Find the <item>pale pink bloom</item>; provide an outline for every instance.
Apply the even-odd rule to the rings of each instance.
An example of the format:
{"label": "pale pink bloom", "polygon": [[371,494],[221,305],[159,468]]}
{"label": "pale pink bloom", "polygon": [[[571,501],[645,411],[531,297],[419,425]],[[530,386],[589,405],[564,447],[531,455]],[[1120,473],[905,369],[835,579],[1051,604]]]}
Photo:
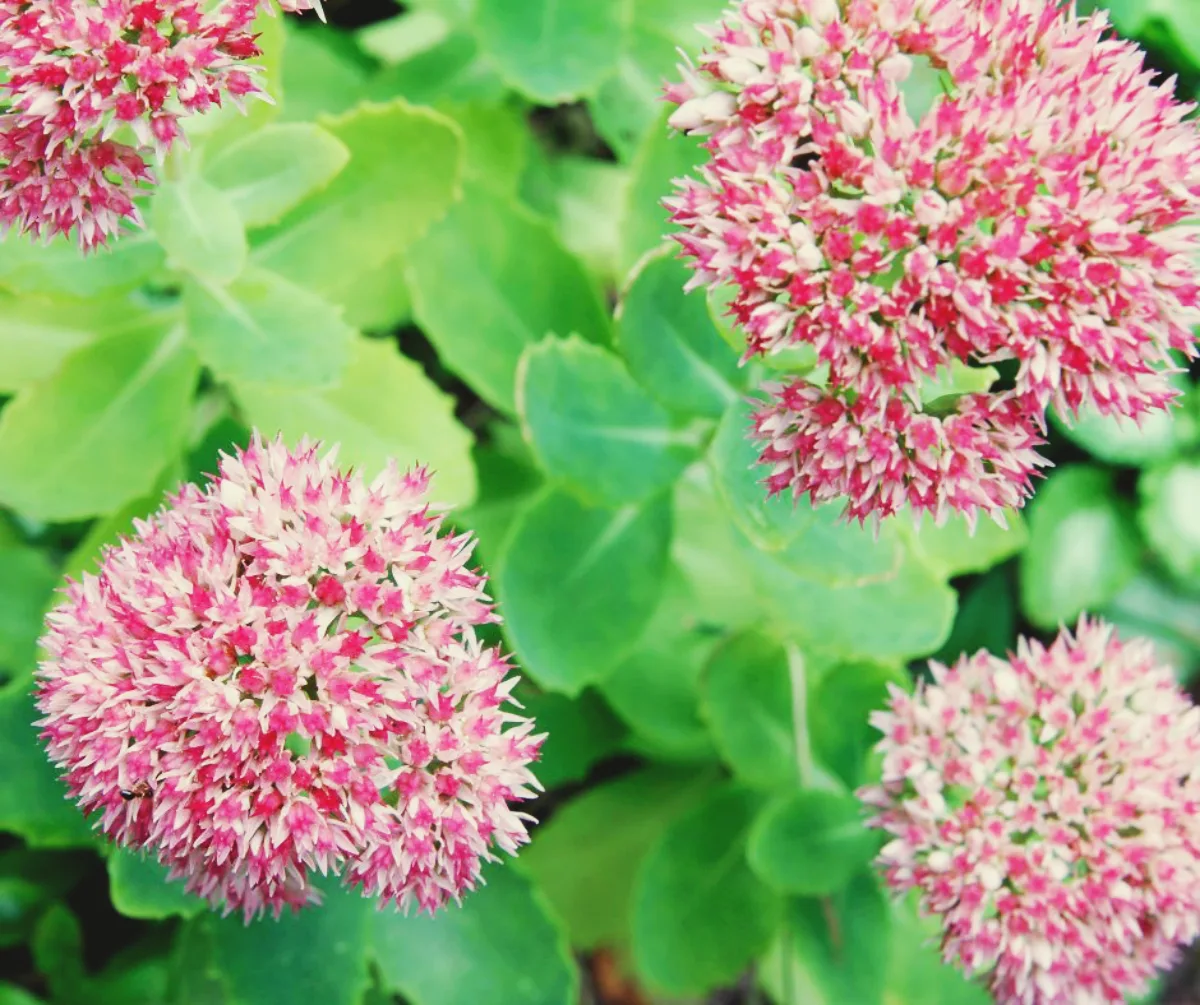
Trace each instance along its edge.
{"label": "pale pink bloom", "polygon": [[1169,668],[1157,663],[1148,640],[1120,641],[1110,626],[1084,617],[1073,635],[1064,629],[1050,647],[1023,639],[1007,661],[982,651],[949,667],[931,663],[932,682],[919,684],[914,696],[892,687],[889,710],[873,713],[872,722],[882,733],[882,784],[859,793],[878,813],[870,823],[892,835],[879,856],[889,884],[899,892],[918,889],[924,910],[941,918],[943,956],[970,974],[983,976],[999,1002],[1026,1005],[1094,1005],[1142,993],[1155,972],[1171,965],[1180,947],[1200,935],[1200,713],[1178,687]]}
{"label": "pale pink bloom", "polygon": [[[983,470],[987,482],[970,491],[956,475],[932,481],[904,464],[882,477],[875,458],[830,465],[800,452],[813,421],[775,397],[773,427],[797,427],[797,453],[765,447],[772,490],[845,500],[852,515],[890,515],[902,502],[940,518],[950,509],[995,515],[1028,496],[1047,407],[1068,418],[1083,406],[1136,419],[1172,401],[1170,349],[1192,357],[1200,298],[1193,262],[1200,232],[1187,221],[1200,214],[1200,136],[1167,84],[1154,85],[1136,46],[1110,37],[1102,12],[1081,21],[1068,3],[1026,0],[745,0],[713,31],[711,47],[666,95],[678,105],[672,124],[704,139],[710,159],[667,200],[695,285],[728,284],[735,293],[730,312],[745,333],[748,357],[802,343],[815,347],[829,374],[820,397],[851,408],[866,395],[862,432],[892,439],[906,434],[890,417],[933,423],[939,466],[950,472]],[[921,384],[953,361],[975,366],[1010,361],[1009,388],[991,394],[987,422],[970,421],[978,435],[960,438],[949,427],[978,404],[926,406]],[[942,72],[946,89],[924,113],[908,108],[901,87],[918,64]],[[999,461],[990,453],[1010,441],[1017,450]]]}
{"label": "pale pink bloom", "polygon": [[480,641],[475,628],[496,621],[480,575],[467,568],[473,542],[468,535],[438,535],[442,519],[428,511],[424,468],[401,475],[393,465],[369,484],[308,443],[291,453],[280,440],[265,445],[257,437],[247,450],[222,459],[219,476],[203,490],[188,484],[130,538],[105,551],[98,574],[70,583],[42,642],[49,656],[38,671],[42,735],[72,794],[112,840],[154,853],[189,890],[248,918],[315,900],[311,874],[334,872],[366,894],[431,911],[475,886],[482,863],[527,842],[527,817],[509,805],[533,797],[538,786],[529,769],[543,738],[508,704],[516,679],[499,650]]}
{"label": "pale pink bloom", "polygon": [[[141,223],[133,201],[144,185],[154,183],[149,162],[164,155],[182,135],[182,120],[224,103],[262,95],[255,68],[246,62],[260,53],[250,28],[258,9],[270,0],[228,0],[210,9],[200,0],[0,0],[0,64],[4,113],[0,115],[0,227],[40,237],[72,234],[85,250],[101,245],[117,233],[122,220]],[[131,169],[81,172],[76,165],[110,159]],[[317,6],[314,0],[291,0],[280,5],[289,11]],[[97,206],[98,190],[109,195]]]}

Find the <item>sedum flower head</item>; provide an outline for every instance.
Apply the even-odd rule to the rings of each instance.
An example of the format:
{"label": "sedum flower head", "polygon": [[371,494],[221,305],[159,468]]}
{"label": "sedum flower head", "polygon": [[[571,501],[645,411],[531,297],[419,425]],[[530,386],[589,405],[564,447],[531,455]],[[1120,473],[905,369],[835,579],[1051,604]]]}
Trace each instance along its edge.
{"label": "sedum flower head", "polygon": [[[200,0],[0,0],[0,67],[6,80],[0,87],[0,227],[42,237],[73,235],[84,250],[101,245],[117,233],[123,220],[142,223],[134,201],[141,184],[153,181],[149,161],[166,153],[181,135],[181,120],[232,100],[236,103],[262,92],[246,60],[260,53],[250,28],[260,3],[269,6],[270,0],[227,0],[211,9]],[[319,8],[318,0],[291,0],[280,4],[286,10]]]}
{"label": "sedum flower head", "polygon": [[1023,639],[1008,661],[980,652],[952,666],[932,665],[933,680],[911,696],[893,688],[889,710],[873,714],[872,722],[882,733],[883,783],[860,794],[878,813],[871,823],[893,837],[879,855],[889,884],[898,891],[918,890],[925,910],[941,917],[943,955],[971,974],[984,974],[999,1002],[1027,1005],[1088,1005],[1125,1000],[1174,959],[1178,947],[1200,935],[1200,713],[1177,687],[1169,669],[1156,663],[1149,641],[1121,642],[1110,626],[1083,618],[1073,635],[1064,629],[1050,647]]}
{"label": "sedum flower head", "polygon": [[[816,350],[824,380],[803,377],[771,386],[755,426],[771,490],[845,501],[851,517],[888,516],[907,504],[920,511],[995,514],[1029,496],[1048,406],[1069,419],[1083,405],[1134,420],[1171,402],[1169,351],[1195,355],[1192,327],[1200,318],[1193,256],[1200,234],[1187,220],[1200,214],[1200,137],[1167,83],[1154,84],[1137,47],[1110,36],[1103,13],[1079,20],[1070,4],[1048,0],[745,0],[711,33],[711,46],[668,92],[674,128],[704,137],[710,159],[667,200],[695,285],[731,287],[731,312],[745,333],[747,356],[803,344]],[[927,387],[952,364],[975,366],[1005,363],[1008,388],[929,400]]]}
{"label": "sedum flower head", "polygon": [[335,468],[335,450],[323,457],[307,442],[296,451],[255,438],[249,448],[222,459],[219,476],[203,490],[188,484],[128,539],[105,551],[98,574],[70,583],[41,643],[49,654],[38,673],[42,737],[78,803],[115,842],[153,851],[191,891],[249,917],[316,900],[311,874],[335,872],[370,896],[431,911],[475,886],[482,862],[527,842],[526,819],[509,805],[531,797],[538,786],[529,768],[543,740],[506,703],[516,681],[500,651],[479,641],[475,627],[496,621],[481,576],[466,567],[473,544],[469,536],[439,535],[440,523],[424,502],[429,478],[422,468],[402,476],[393,465],[371,483]]}

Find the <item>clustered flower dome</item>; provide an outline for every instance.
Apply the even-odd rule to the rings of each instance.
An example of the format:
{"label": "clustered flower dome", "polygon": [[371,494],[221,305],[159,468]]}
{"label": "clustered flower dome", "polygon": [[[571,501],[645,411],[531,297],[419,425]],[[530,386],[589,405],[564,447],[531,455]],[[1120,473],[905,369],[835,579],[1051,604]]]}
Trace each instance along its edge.
{"label": "clustered flower dome", "polygon": [[985,977],[999,1002],[1026,1005],[1087,1005],[1124,1001],[1126,995],[1142,993],[1157,970],[1171,965],[1179,947],[1200,935],[1200,712],[1178,688],[1169,669],[1157,663],[1148,640],[1121,642],[1109,625],[1084,618],[1073,635],[1064,630],[1050,647],[1022,639],[1009,662],[983,652],[961,659],[951,668],[932,663],[933,680],[910,696],[893,687],[889,711],[873,713],[872,722],[882,733],[883,783],[860,794],[879,814],[870,822],[893,836],[879,855],[889,884],[898,891],[918,890],[925,910],[941,917],[944,958]]}
{"label": "clustered flower dome", "polygon": [[98,574],[69,584],[64,600],[49,616],[38,682],[41,733],[73,796],[115,842],[153,851],[191,891],[250,917],[315,900],[312,873],[340,872],[345,882],[382,901],[432,911],[476,885],[482,863],[527,842],[526,816],[509,805],[533,797],[538,784],[529,770],[543,740],[507,703],[516,680],[498,649],[480,643],[475,627],[497,621],[480,576],[467,567],[473,543],[469,535],[439,536],[440,521],[425,504],[429,476],[423,468],[401,475],[393,464],[369,485],[305,442],[296,452],[255,438],[249,448],[222,459],[219,476],[203,490],[188,484],[151,519],[135,523],[136,535],[105,551]]}
{"label": "clustered flower dome", "polygon": [[[0,0],[0,175],[0,228],[42,237],[73,234],[84,251],[103,244],[118,232],[122,219],[142,224],[134,199],[142,185],[154,182],[149,160],[163,156],[181,136],[180,119],[220,105],[226,97],[237,103],[262,91],[246,61],[260,53],[250,28],[260,5],[270,8],[270,0],[227,0],[209,11],[203,0]],[[320,9],[320,0],[280,0],[283,10]]]}
{"label": "clustered flower dome", "polygon": [[[675,128],[704,137],[709,160],[666,201],[694,275],[689,286],[730,286],[732,314],[745,332],[747,357],[803,344],[814,348],[828,377],[773,383],[754,423],[769,491],[844,501],[852,518],[885,517],[907,505],[918,512],[996,515],[1025,501],[1038,468],[1047,406],[1068,420],[1083,406],[1135,420],[1173,400],[1171,351],[1194,357],[1193,325],[1200,321],[1194,257],[1200,233],[1188,220],[1200,214],[1200,136],[1167,83],[1155,84],[1136,46],[1110,36],[1103,12],[1081,20],[1065,0],[745,0],[711,33],[711,47],[666,95],[679,106],[669,120]],[[954,363],[976,367],[1009,361],[1005,389],[928,399],[932,380]],[[925,112],[905,93],[914,72],[925,85],[946,88]]]}

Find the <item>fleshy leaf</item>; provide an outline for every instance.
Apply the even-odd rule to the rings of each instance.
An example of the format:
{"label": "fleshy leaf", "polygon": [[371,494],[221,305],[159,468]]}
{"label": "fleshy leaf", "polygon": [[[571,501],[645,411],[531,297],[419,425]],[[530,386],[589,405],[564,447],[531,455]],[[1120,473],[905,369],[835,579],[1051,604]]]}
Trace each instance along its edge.
{"label": "fleshy leaf", "polygon": [[334,386],[345,369],[355,332],[342,318],[342,310],[315,294],[269,271],[252,267],[226,287],[195,280],[184,285],[184,305],[190,343],[206,366],[220,379],[294,388],[317,388]]}
{"label": "fleshy leaf", "polygon": [[635,874],[648,853],[667,826],[711,788],[712,776],[657,765],[592,788],[557,810],[552,820],[535,830],[531,847],[522,853],[522,866],[536,881],[559,916],[566,922],[573,945],[584,949],[628,942]]}
{"label": "fleshy leaf", "polygon": [[482,398],[504,411],[513,412],[516,367],[523,350],[549,334],[577,334],[592,342],[608,342],[610,326],[598,295],[578,261],[562,248],[548,225],[512,200],[475,187],[418,243],[409,256],[408,278],[418,321],[448,367],[462,376]]}
{"label": "fleshy leaf", "polygon": [[1115,495],[1110,475],[1101,469],[1085,466],[1072,466],[1056,470],[1041,487],[1029,507],[1029,544],[1022,556],[1020,571],[1021,607],[1032,623],[1050,629],[1112,599],[1137,571],[1140,546],[1130,513]]}
{"label": "fleshy leaf", "polygon": [[490,1000],[511,1005],[573,1005],[578,999],[579,977],[561,925],[548,911],[544,899],[513,863],[506,863],[490,867],[485,874],[485,885],[465,896],[461,906],[447,908],[430,917],[424,915],[404,916],[390,908],[374,914],[370,928],[372,948],[385,985],[404,995],[410,1005],[473,1005]]}
{"label": "fleshy leaf", "polygon": [[543,688],[577,694],[584,686],[603,679],[631,651],[652,616],[661,590],[671,532],[670,511],[666,499],[659,498],[617,509],[589,506],[561,490],[548,490],[529,503],[511,531],[498,565],[496,582],[507,633],[523,667]]}
{"label": "fleshy leaf", "polygon": [[724,343],[710,317],[704,297],[698,291],[687,295],[682,291],[689,274],[682,264],[664,254],[645,259],[623,296],[618,317],[617,342],[635,378],[667,407],[681,413],[719,418],[737,398],[744,383],[736,354]]}
{"label": "fleshy leaf", "polygon": [[856,873],[865,868],[879,847],[879,836],[864,826],[864,809],[854,796],[822,789],[806,789],[778,798],[756,818],[748,840],[748,861],[756,874],[772,887],[784,893],[807,896],[825,896],[842,889]]}
{"label": "fleshy leaf", "polygon": [[350,152],[350,160],[324,190],[300,203],[277,225],[256,233],[252,260],[303,287],[339,301],[363,270],[382,265],[389,258],[411,246],[458,196],[462,161],[462,135],[450,120],[430,109],[414,107],[399,99],[385,104],[361,104],[340,116],[322,117],[319,124]]}
{"label": "fleshy leaf", "polygon": [[245,227],[257,227],[275,222],[307,196],[323,187],[344,168],[350,157],[348,148],[333,135],[313,124],[291,123],[265,127],[224,148],[204,168],[205,178],[231,200]]}
{"label": "fleshy leaf", "polygon": [[180,180],[163,183],[155,192],[151,206],[151,224],[173,267],[217,283],[227,283],[239,275],[246,262],[248,249],[244,227],[235,204],[229,196],[197,175]]}
{"label": "fleshy leaf", "polygon": [[633,381],[616,355],[576,338],[564,340],[549,338],[525,350],[518,368],[517,405],[530,443],[548,474],[596,501],[613,504],[638,502],[669,486],[695,454],[694,438],[672,426],[669,414]]}
{"label": "fleshy leaf", "polygon": [[552,105],[568,102],[593,91],[614,67],[632,5],[624,0],[597,3],[593,0],[523,0],[518,4],[508,0],[475,0],[475,34],[504,79],[517,90],[539,104]]}
{"label": "fleshy leaf", "polygon": [[468,503],[475,493],[475,476],[470,454],[472,436],[454,419],[452,399],[433,384],[417,363],[398,354],[393,343],[359,337],[351,346],[351,359],[338,385],[328,390],[278,389],[250,383],[237,384],[236,395],[246,417],[268,437],[280,431],[291,441],[306,436],[341,445],[339,462],[362,469],[370,480],[393,458],[402,470],[422,463],[433,470],[432,493],[440,503],[458,504]]}
{"label": "fleshy leaf", "polygon": [[22,513],[45,520],[67,520],[108,513],[149,490],[169,458],[181,450],[199,369],[185,341],[182,327],[166,330],[135,330],[89,343],[70,355],[50,378],[26,388],[0,413],[0,501]]}
{"label": "fleshy leaf", "polygon": [[633,955],[638,970],[651,986],[676,994],[701,994],[734,980],[757,954],[763,952],[774,937],[781,919],[782,901],[751,872],[743,853],[752,821],[761,804],[761,797],[732,785],[713,792],[704,802],[673,822],[663,833],[640,869],[634,895],[633,922]]}

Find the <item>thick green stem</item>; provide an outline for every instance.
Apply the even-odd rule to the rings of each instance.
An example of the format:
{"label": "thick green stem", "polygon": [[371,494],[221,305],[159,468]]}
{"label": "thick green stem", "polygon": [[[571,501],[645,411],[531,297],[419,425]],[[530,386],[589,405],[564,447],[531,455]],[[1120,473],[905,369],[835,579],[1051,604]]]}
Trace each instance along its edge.
{"label": "thick green stem", "polygon": [[815,770],[809,735],[807,715],[807,685],[805,659],[795,644],[788,644],[787,649],[787,657],[792,693],[792,714],[797,772],[799,781],[802,788],[810,787],[815,781]]}

